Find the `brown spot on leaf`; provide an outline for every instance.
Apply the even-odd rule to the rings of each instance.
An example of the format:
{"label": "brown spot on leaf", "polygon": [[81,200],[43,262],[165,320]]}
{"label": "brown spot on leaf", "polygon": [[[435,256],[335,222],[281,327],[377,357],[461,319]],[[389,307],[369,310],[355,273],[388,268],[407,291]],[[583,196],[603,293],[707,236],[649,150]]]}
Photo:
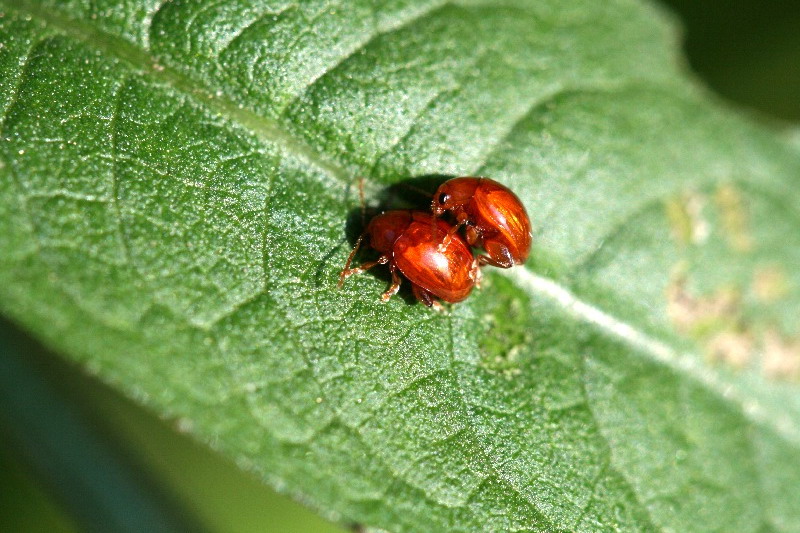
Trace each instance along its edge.
{"label": "brown spot on leaf", "polygon": [[739,189],[732,184],[723,184],[716,190],[715,200],[720,210],[723,227],[727,240],[733,249],[740,252],[749,252],[752,248],[753,244],[749,228],[749,218],[745,202]]}
{"label": "brown spot on leaf", "polygon": [[[687,264],[679,263],[675,268],[672,279],[666,288],[667,314],[677,330],[695,339],[702,346],[711,362],[722,363],[737,369],[743,369],[759,354],[761,371],[765,377],[779,380],[800,381],[800,336],[788,337],[755,314],[744,315],[742,291],[731,287],[719,288],[710,294],[700,295],[690,289]],[[771,264],[758,266],[752,274],[752,280],[747,291],[749,302],[772,303],[786,296],[790,289],[789,277],[785,269],[779,265]]]}
{"label": "brown spot on leaf", "polygon": [[678,273],[666,290],[668,315],[678,330],[693,337],[702,343],[710,361],[729,365],[738,369],[745,367],[752,357],[754,350],[753,336],[742,320],[741,297],[739,291],[728,288],[719,289],[710,295],[700,296],[691,293],[687,287],[687,278],[685,273]]}
{"label": "brown spot on leaf", "polygon": [[767,303],[773,302],[782,298],[788,293],[789,288],[789,284],[785,270],[781,267],[777,265],[768,265],[757,268],[753,275],[752,288],[754,295],[761,301]]}
{"label": "brown spot on leaf", "polygon": [[687,288],[687,280],[685,275],[677,275],[666,289],[667,304],[667,311],[670,318],[679,331],[698,336],[703,336],[705,332],[718,330],[729,326],[737,321],[740,313],[740,295],[738,291],[727,288],[720,289],[708,296],[696,296],[690,293]]}
{"label": "brown spot on leaf", "polygon": [[712,336],[706,346],[707,352],[710,360],[716,362],[721,362],[726,363],[738,369],[743,368],[750,359],[753,349],[753,341],[751,336],[747,331],[724,330]]}
{"label": "brown spot on leaf", "polygon": [[701,244],[706,241],[710,232],[708,223],[704,216],[703,211],[706,201],[703,195],[693,192],[683,194],[668,200],[665,205],[666,214],[669,221],[672,235],[676,242],[683,245],[695,244]]}
{"label": "brown spot on leaf", "polygon": [[778,331],[774,329],[770,329],[764,334],[762,360],[763,370],[766,376],[777,379],[794,380],[800,379],[800,338],[788,339],[780,335]]}

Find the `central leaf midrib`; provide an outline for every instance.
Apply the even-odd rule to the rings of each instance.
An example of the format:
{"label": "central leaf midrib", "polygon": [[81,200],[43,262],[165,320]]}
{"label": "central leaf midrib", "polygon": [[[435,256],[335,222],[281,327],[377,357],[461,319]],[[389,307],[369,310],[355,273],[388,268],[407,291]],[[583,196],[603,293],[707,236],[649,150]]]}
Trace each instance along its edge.
{"label": "central leaf midrib", "polygon": [[540,276],[529,270],[522,268],[500,271],[524,290],[550,301],[552,305],[574,319],[589,325],[604,335],[626,346],[635,353],[646,354],[650,360],[663,365],[691,379],[727,402],[736,406],[744,419],[756,424],[767,426],[777,435],[794,444],[800,443],[800,431],[787,415],[783,421],[775,419],[774,414],[748,397],[740,394],[739,387],[716,372],[707,372],[702,358],[699,354],[685,352],[620,319],[587,301],[550,278]]}
{"label": "central leaf midrib", "polygon": [[[295,136],[280,122],[258,115],[246,107],[241,107],[228,98],[221,97],[202,83],[170,65],[159,65],[158,59],[119,37],[97,29],[80,21],[63,16],[55,11],[44,9],[28,0],[12,6],[7,0],[0,0],[0,5],[5,5],[7,9],[25,13],[37,18],[60,33],[91,45],[128,64],[135,70],[194,98],[197,102],[224,117],[232,124],[240,127],[261,139],[278,146],[285,151],[323,171],[341,185],[347,185],[352,181],[350,173],[310,145]],[[712,386],[703,377],[706,373],[688,371],[685,366],[672,364],[656,351],[648,348],[648,343],[638,344],[590,319],[564,306],[562,302],[537,289],[515,280],[517,285],[538,295],[548,296],[552,304],[577,320],[588,324],[595,329],[620,341],[637,353],[645,354],[652,360],[676,369],[716,393],[721,394],[719,387]],[[594,308],[617,323],[625,326],[642,338],[651,339],[646,333],[588,303],[581,301],[566,288],[547,278],[532,274],[537,279],[546,282],[570,295],[587,308]],[[761,421],[774,429],[777,435],[781,435],[793,442],[800,442],[800,435],[795,427],[783,428],[769,417]],[[744,417],[750,419],[743,404],[739,401],[739,405]],[[650,339],[654,343],[669,346],[662,341]],[[674,354],[679,352],[670,348]]]}

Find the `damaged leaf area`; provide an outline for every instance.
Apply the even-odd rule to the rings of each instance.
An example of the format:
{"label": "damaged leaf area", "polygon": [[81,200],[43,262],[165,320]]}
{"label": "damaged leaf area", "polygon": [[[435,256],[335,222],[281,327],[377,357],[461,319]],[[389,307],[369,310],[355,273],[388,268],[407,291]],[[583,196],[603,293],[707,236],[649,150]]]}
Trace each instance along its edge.
{"label": "damaged leaf area", "polygon": [[[690,259],[686,253],[673,270],[673,277],[665,291],[668,316],[678,331],[693,338],[704,345],[709,361],[727,363],[738,370],[750,365],[768,378],[797,381],[800,376],[800,342],[784,332],[792,330],[791,321],[783,332],[769,312],[771,307],[779,307],[790,294],[788,276],[780,264],[764,264],[735,257],[750,254],[753,250],[748,211],[742,192],[733,184],[727,183],[718,187],[715,192],[717,212],[716,236],[726,243],[731,253],[731,260],[743,266],[749,264],[752,272],[748,280],[732,281],[708,294],[696,296],[689,288]],[[699,248],[705,246],[707,238],[693,239],[686,236],[697,234],[686,228],[704,227],[703,233],[706,237],[712,234],[709,223],[695,206],[704,205],[703,195],[692,193],[669,200],[666,204],[666,213],[672,227],[672,235],[677,243],[683,245],[690,243]]]}
{"label": "damaged leaf area", "polygon": [[[398,2],[160,1],[0,1],[0,309],[60,352],[277,487],[334,520],[392,531],[800,531],[800,389],[797,384],[800,295],[800,198],[796,193],[800,151],[780,136],[712,103],[686,80],[676,56],[675,33],[666,16],[647,2],[402,1]],[[362,275],[337,291],[336,278],[352,244],[352,214],[358,211],[357,180],[365,176],[368,199],[407,179],[432,175],[489,175],[509,186],[522,198],[534,223],[534,255],[525,267],[487,271],[483,289],[441,315],[400,297],[380,304],[386,277]]]}

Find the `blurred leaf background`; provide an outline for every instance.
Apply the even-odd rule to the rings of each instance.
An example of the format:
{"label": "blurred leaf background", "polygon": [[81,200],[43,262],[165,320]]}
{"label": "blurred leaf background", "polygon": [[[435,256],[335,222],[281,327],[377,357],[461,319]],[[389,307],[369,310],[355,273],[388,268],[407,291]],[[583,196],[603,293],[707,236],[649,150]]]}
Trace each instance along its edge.
{"label": "blurred leaf background", "polygon": [[[180,421],[161,421],[79,369],[43,349],[8,322],[0,321],[0,348],[8,357],[1,385],[16,384],[21,395],[16,399],[32,409],[13,409],[13,402],[5,402],[0,411],[0,531],[72,531],[97,529],[104,512],[115,513],[124,525],[126,514],[145,508],[164,530],[325,532],[343,531],[268,488],[232,464],[180,434]],[[716,0],[670,0],[665,3],[682,19],[687,66],[708,88],[730,104],[780,127],[793,127],[800,118],[800,1]],[[119,477],[111,481],[127,486],[126,498],[106,498],[101,502],[76,501],[63,487],[73,487],[77,480],[68,478],[71,449],[45,463],[30,450],[33,445],[47,451],[46,443],[37,441],[36,423],[63,419],[69,413],[63,429],[87,437],[89,445],[96,446],[109,463],[95,463],[94,468],[118,471]],[[102,495],[104,480],[88,469],[89,482],[98,482],[98,495]]]}
{"label": "blurred leaf background", "polygon": [[684,28],[685,50],[688,62],[697,75],[713,90],[733,104],[755,110],[764,117],[795,123],[800,121],[800,10],[800,3],[789,0],[738,0],[722,1],[670,0],[663,2],[680,16]]}

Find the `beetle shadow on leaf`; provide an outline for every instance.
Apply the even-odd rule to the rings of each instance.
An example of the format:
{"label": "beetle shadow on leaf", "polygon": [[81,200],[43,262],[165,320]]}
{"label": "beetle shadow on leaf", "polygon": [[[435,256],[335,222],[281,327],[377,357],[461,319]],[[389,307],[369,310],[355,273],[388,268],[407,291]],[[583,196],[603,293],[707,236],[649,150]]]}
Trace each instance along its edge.
{"label": "beetle shadow on leaf", "polygon": [[[344,224],[344,241],[349,243],[351,249],[365,229],[371,218],[380,213],[395,209],[409,209],[429,211],[432,196],[441,183],[456,176],[439,174],[427,174],[406,179],[387,186],[371,198],[364,199],[367,205],[377,200],[377,207],[359,206],[349,211]],[[329,251],[317,265],[314,278],[316,287],[320,287],[333,269],[330,261],[342,245],[342,241]],[[387,289],[391,282],[391,276],[388,268],[383,265],[378,265],[365,274],[374,276],[385,282]],[[356,265],[378,257],[374,251],[363,245],[352,261]],[[410,289],[410,283],[404,277],[399,295],[407,304],[415,304],[416,300]],[[349,203],[354,187],[347,187],[344,201]],[[338,280],[338,268],[330,279]]]}
{"label": "beetle shadow on leaf", "polygon": [[382,194],[381,200],[391,207],[385,209],[403,209],[401,208],[429,211],[432,198],[434,193],[441,184],[449,179],[456,177],[452,175],[436,174],[428,174],[406,179],[393,184],[386,187]]}

